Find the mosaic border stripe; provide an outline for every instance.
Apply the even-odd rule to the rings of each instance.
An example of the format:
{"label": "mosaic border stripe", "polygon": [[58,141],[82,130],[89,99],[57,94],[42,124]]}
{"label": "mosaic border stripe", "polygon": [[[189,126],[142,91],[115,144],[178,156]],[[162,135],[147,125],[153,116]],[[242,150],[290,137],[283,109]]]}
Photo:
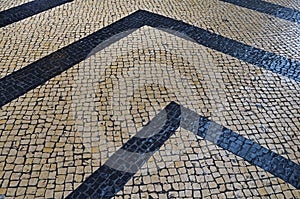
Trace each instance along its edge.
{"label": "mosaic border stripe", "polygon": [[102,49],[97,48],[98,52],[99,51],[134,31],[142,26],[142,23],[135,19],[136,13],[134,13],[84,38],[71,44],[48,55],[36,61],[29,65],[6,76],[0,80],[0,107],[33,89],[45,83],[45,82],[58,75],[87,58],[93,50],[101,44]]}
{"label": "mosaic border stripe", "polygon": [[144,15],[148,15],[147,20],[145,25],[146,25],[172,33],[177,36],[194,41],[194,42],[207,47],[231,56],[248,63],[252,64],[270,71],[287,77],[295,80],[300,82],[300,62],[295,60],[284,57],[246,44],[240,42],[211,32],[198,27],[193,26],[181,21],[176,20],[171,18],[148,12],[144,12]]}
{"label": "mosaic border stripe", "polygon": [[15,72],[0,79],[0,107],[8,103],[38,86],[43,84],[50,79],[60,74],[66,70],[90,56],[91,52],[95,53],[103,49],[118,40],[126,36],[135,30],[145,25],[165,31],[192,41],[199,44],[234,57],[241,60],[292,79],[296,81],[300,81],[300,62],[295,60],[291,59],[253,47],[194,26],[188,24],[174,19],[142,10],[139,10],[127,16],[108,26],[103,28],[92,34],[57,51]]}
{"label": "mosaic border stripe", "polygon": [[[115,196],[143,165],[175,132],[179,126],[187,130],[192,132],[206,140],[210,141],[222,148],[231,152],[247,161],[251,164],[259,167],[299,189],[300,189],[300,165],[299,165],[268,149],[234,132],[229,129],[210,120],[206,117],[201,116],[195,112],[188,109],[172,101],[151,121],[140,132],[128,141],[116,152],[95,172],[67,197],[67,199],[89,198],[109,198]],[[148,131],[148,135],[144,134]],[[141,138],[143,135],[147,137]]]}
{"label": "mosaic border stripe", "polygon": [[300,11],[295,9],[282,6],[268,2],[259,0],[249,0],[251,1],[245,0],[219,0],[221,1],[236,5],[259,12],[275,16],[275,17],[287,20],[292,22],[299,23],[300,23]]}
{"label": "mosaic border stripe", "polygon": [[156,133],[154,135],[142,138],[137,135],[142,133],[143,129],[135,136],[129,140],[112,156],[95,172],[90,176],[75,190],[68,196],[66,197],[67,199],[80,198],[109,198],[114,196],[134,175],[143,165],[165,142],[172,135],[173,135],[179,126],[180,122],[180,106],[173,102],[166,106],[167,107],[160,112],[165,114],[166,118],[162,117],[165,123],[159,129],[157,127],[162,114],[158,114],[154,120],[154,122],[150,122],[148,126],[151,126],[149,130]]}
{"label": "mosaic border stripe", "polygon": [[74,1],[75,0],[34,0],[34,1],[23,4],[0,12],[0,28],[19,21],[32,16],[61,5],[67,3]]}
{"label": "mosaic border stripe", "polygon": [[[248,139],[229,129],[208,119],[207,117],[201,116],[194,112],[186,108],[181,106],[182,118],[181,124],[180,126],[192,132],[206,140],[210,141],[222,148],[229,151],[234,154],[242,158],[247,161],[252,165],[257,166],[279,178],[292,185],[298,189],[300,189],[300,166],[292,161],[260,145],[249,139]],[[198,122],[197,128],[191,124]]]}

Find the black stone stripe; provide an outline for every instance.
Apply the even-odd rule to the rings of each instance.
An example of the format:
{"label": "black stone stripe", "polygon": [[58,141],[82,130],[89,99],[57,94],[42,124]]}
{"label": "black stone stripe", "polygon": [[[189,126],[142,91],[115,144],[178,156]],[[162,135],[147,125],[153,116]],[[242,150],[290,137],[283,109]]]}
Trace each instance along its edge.
{"label": "black stone stripe", "polygon": [[236,58],[290,78],[300,82],[300,62],[295,60],[291,59],[250,46],[242,43],[205,30],[180,21],[145,11],[140,10],[104,28],[45,57],[1,79],[0,80],[0,107],[42,84],[83,60],[92,52],[96,53],[97,50],[101,50],[112,43],[126,36],[135,30],[145,25],[168,31],[177,36],[192,40],[197,43],[232,56]]}
{"label": "black stone stripe", "polygon": [[7,10],[3,11],[0,12],[0,27],[3,27],[16,22],[40,13],[55,7],[70,2],[74,1],[72,0],[37,0],[30,2],[11,8]]}
{"label": "black stone stripe", "polygon": [[[142,25],[136,17],[136,12],[92,34],[57,51],[7,76],[1,79],[0,80],[0,107],[24,94],[40,85],[44,84],[45,82],[58,75],[87,58],[90,54],[96,48],[100,50],[131,33],[130,30],[134,30],[140,28]],[[122,36],[113,38],[120,33]],[[104,44],[101,48],[99,48],[99,44]]]}
{"label": "black stone stripe", "polygon": [[173,102],[172,102],[164,109],[167,113],[167,119],[163,128],[156,134],[150,137],[146,138],[142,138],[134,137],[132,138],[126,143],[121,147],[121,149],[137,153],[148,153],[157,151],[164,143],[176,130],[179,126],[180,120],[177,119],[180,117],[180,106]]}
{"label": "black stone stripe", "polygon": [[[109,198],[114,196],[118,191],[122,189],[127,182],[135,173],[130,173],[118,170],[111,168],[104,164],[95,172],[90,176],[75,190],[71,194],[67,196],[68,199],[79,198]],[[126,143],[124,145],[120,150],[124,150],[128,149],[130,151],[136,152],[141,154],[139,159],[144,159],[143,153],[147,153],[150,151],[146,149],[149,147],[151,152],[157,151],[171,135],[175,133],[180,124],[180,106],[172,101],[169,105],[167,105],[163,111],[166,111],[167,115],[167,119],[164,126],[164,130],[157,133],[157,137],[153,136],[144,142],[135,137],[132,138]],[[118,159],[114,159],[112,155],[113,161],[118,161]],[[124,159],[129,158],[130,157],[124,157]],[[157,129],[151,129],[154,131]],[[134,150],[135,147],[138,150]],[[139,165],[139,169],[140,167],[143,165]],[[151,142],[153,144],[148,144]],[[137,162],[140,160],[136,160]]]}
{"label": "black stone stripe", "polygon": [[[147,18],[146,25],[167,31],[171,31],[171,33],[184,38],[189,38],[195,42],[220,52],[227,54],[236,58],[257,66],[261,67],[265,69],[284,76],[288,77],[297,81],[300,81],[300,62],[295,60],[291,59],[254,47],[248,45],[205,30],[174,19],[145,11],[144,13],[148,16]],[[158,20],[161,23],[157,23]]]}
{"label": "black stone stripe", "polygon": [[[153,140],[156,139],[160,139],[160,137],[151,137],[153,145],[149,145],[147,142],[141,142],[140,139],[132,138],[117,151],[129,149],[129,152],[134,152],[138,155],[134,162],[140,162],[133,165],[135,172],[142,167],[142,165],[152,156],[143,156],[143,153],[156,152],[164,143],[176,130],[181,122],[184,120],[185,125],[180,125],[183,128],[194,133],[199,136],[212,142],[223,149],[227,150],[249,162],[251,164],[259,167],[299,189],[300,189],[300,165],[299,165],[268,149],[214,122],[192,111],[181,106],[174,102],[172,102],[162,111],[166,111],[168,117],[160,119],[166,119],[164,127],[166,131],[159,131],[158,135],[161,135],[162,140]],[[79,198],[112,198],[136,173],[132,172],[120,171],[106,165],[106,163],[90,176],[75,190],[71,194],[67,196],[68,199]],[[120,164],[131,157],[124,157],[122,151],[117,156],[113,155],[107,162],[115,162],[116,165]],[[195,119],[198,124],[195,132],[188,124],[195,124]],[[153,149],[147,150],[148,147]],[[192,114],[192,118],[188,116]],[[152,127],[156,126],[154,123]],[[154,131],[157,129],[151,129]]]}
{"label": "black stone stripe", "polygon": [[296,23],[300,23],[300,11],[295,9],[282,6],[268,2],[259,0],[219,0],[221,1],[229,3],[246,8],[259,12],[267,14]]}
{"label": "black stone stripe", "polygon": [[[217,134],[216,139],[212,141],[218,146],[222,148],[231,152],[247,161],[252,165],[257,166],[279,178],[292,185],[298,189],[300,189],[300,165],[299,165],[268,149],[238,134],[229,129],[222,127],[222,130],[218,132],[213,132],[213,134]],[[209,136],[208,134],[209,129],[214,127],[213,126],[217,124],[213,122],[204,117],[199,116],[199,126],[198,130],[197,135],[205,139]]]}
{"label": "black stone stripe", "polygon": [[68,199],[85,199],[89,198],[93,199],[104,198],[110,198],[114,196],[117,192],[121,190],[124,186],[134,175],[134,173],[128,173],[123,171],[119,171],[109,167],[105,165],[103,165],[98,169],[90,176],[75,190],[69,195],[65,198]]}

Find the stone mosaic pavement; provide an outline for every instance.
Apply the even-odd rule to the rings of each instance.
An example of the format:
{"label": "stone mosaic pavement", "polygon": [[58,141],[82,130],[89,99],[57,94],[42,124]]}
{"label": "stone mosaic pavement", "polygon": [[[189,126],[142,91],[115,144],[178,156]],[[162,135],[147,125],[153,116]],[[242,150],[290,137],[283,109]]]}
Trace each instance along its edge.
{"label": "stone mosaic pavement", "polygon": [[300,10],[300,3],[296,0],[243,1],[239,0],[167,1],[98,1],[94,0],[52,1],[2,0],[0,4],[0,51],[0,198],[219,198],[300,198]]}

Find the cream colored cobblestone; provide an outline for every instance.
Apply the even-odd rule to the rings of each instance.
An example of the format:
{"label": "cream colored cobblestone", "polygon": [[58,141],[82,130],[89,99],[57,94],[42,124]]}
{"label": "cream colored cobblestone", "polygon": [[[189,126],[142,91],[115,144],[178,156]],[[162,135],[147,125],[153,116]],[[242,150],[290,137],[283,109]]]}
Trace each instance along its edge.
{"label": "cream colored cobblestone", "polygon": [[[0,32],[3,36],[1,42],[4,54],[2,55],[0,65],[1,77],[11,73],[53,52],[98,30],[139,9],[144,9],[167,16],[185,21],[191,24],[256,47],[295,59],[300,60],[299,53],[299,42],[300,25],[272,17],[265,14],[255,12],[216,0],[203,3],[195,1],[174,1],[170,0],[166,1],[120,1],[116,2],[106,1],[96,1],[92,0],[82,1],[76,0],[71,3],[65,4],[8,26],[1,29]],[[265,23],[271,19],[272,23]],[[15,48],[15,44],[19,47]]]}
{"label": "cream colored cobblestone", "polygon": [[[0,193],[9,198],[64,198],[101,165],[120,147],[171,101],[175,101],[219,123],[299,164],[300,158],[298,134],[300,114],[299,83],[281,76],[251,65],[210,49],[149,27],[144,27],[66,71],[1,108],[0,117],[1,136],[0,141]],[[222,2],[217,0],[200,2],[196,1],[120,1],[116,2],[91,0],[77,1],[60,6],[0,29],[1,39],[0,74],[1,78],[121,18],[138,9],[146,9],[169,17],[176,18],[224,36],[288,57],[299,60],[299,25]],[[290,198],[299,198],[300,192],[288,184],[257,167],[251,165],[240,158],[180,128],[123,188],[115,198],[188,198],[196,197],[219,198],[247,198],[251,197]],[[26,2],[17,0],[12,4],[8,0],[0,2],[2,10]],[[290,4],[277,0],[286,5],[297,6],[294,0]]]}

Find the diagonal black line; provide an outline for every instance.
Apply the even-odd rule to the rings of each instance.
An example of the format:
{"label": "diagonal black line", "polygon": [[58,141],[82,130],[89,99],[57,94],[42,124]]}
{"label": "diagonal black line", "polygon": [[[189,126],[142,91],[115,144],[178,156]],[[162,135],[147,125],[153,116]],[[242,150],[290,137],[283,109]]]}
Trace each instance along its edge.
{"label": "diagonal black line", "polygon": [[[146,25],[173,33],[175,35],[185,38],[189,38],[193,41],[197,43],[226,54],[249,63],[260,67],[278,74],[288,77],[297,81],[300,81],[300,62],[295,60],[291,59],[251,46],[217,34],[208,31],[198,27],[192,26],[186,23],[167,17],[145,11],[145,15],[148,15]],[[156,23],[159,19],[160,23]]]}
{"label": "diagonal black line", "polygon": [[[109,198],[115,195],[118,191],[122,189],[129,179],[134,175],[137,170],[135,172],[127,172],[114,169],[104,164],[95,172],[90,176],[75,190],[71,194],[67,196],[68,199],[81,198]],[[123,150],[136,148],[139,154],[136,159],[133,160],[135,165],[141,158],[143,162],[139,163],[138,170],[151,156],[144,157],[142,153],[146,153],[150,152],[146,150],[142,152],[142,151],[138,149],[144,149],[151,148],[151,153],[157,151],[171,135],[173,135],[179,126],[180,122],[180,106],[172,101],[170,104],[165,107],[166,108],[161,111],[165,111],[167,115],[165,123],[164,128],[153,136],[146,139],[148,140],[135,137],[131,138],[124,146],[118,151]],[[112,156],[109,161],[114,161],[117,165],[119,160],[120,163],[120,158],[123,158],[122,161],[126,161],[126,159],[130,160],[130,157],[118,157]],[[152,129],[153,132],[158,129]],[[140,140],[144,140],[141,143]]]}
{"label": "diagonal black line", "polygon": [[[68,199],[83,198],[112,198],[126,184],[143,165],[164,143],[167,140],[173,135],[179,126],[194,133],[199,136],[214,143],[218,146],[233,153],[247,161],[253,165],[260,167],[266,171],[300,189],[300,165],[297,164],[270,150],[212,121],[172,101],[166,108],[160,112],[166,111],[167,118],[161,117],[159,113],[145,128],[151,126],[146,130],[158,131],[155,135],[144,138],[134,137],[129,140],[95,172],[90,176],[75,190],[71,194],[67,196]],[[158,126],[154,121],[165,120],[162,129],[154,129]],[[128,167],[133,167],[132,172],[128,172]],[[114,167],[123,168],[124,170],[112,168]],[[124,168],[117,165],[125,165]],[[136,154],[132,159],[132,154]],[[196,128],[193,127],[196,122]]]}
{"label": "diagonal black line", "polygon": [[[130,30],[134,30],[140,28],[143,24],[139,22],[138,18],[136,18],[137,12],[134,13],[92,34],[57,51],[5,77],[0,80],[0,107],[44,83],[50,79],[58,75],[87,58],[95,48],[99,48],[99,44],[103,48],[131,33]],[[114,37],[119,34],[122,35],[118,37]]]}
{"label": "diagonal black line", "polygon": [[0,28],[19,21],[37,14],[63,4],[74,1],[72,0],[36,0],[31,2],[30,2],[11,8],[7,10],[3,11],[0,12]]}
{"label": "diagonal black line", "polygon": [[[300,166],[292,161],[287,159],[280,155],[238,134],[229,129],[222,126],[199,115],[199,127],[197,131],[196,135],[214,142],[218,146],[222,148],[231,152],[247,161],[252,165],[257,166],[279,178],[292,185],[298,189],[300,189]],[[216,131],[210,129],[215,129],[215,126],[222,127]]]}
{"label": "diagonal black line", "polygon": [[121,149],[132,152],[137,153],[148,153],[157,151],[163,144],[175,131],[179,126],[179,122],[177,120],[180,115],[180,106],[174,103],[170,103],[165,109],[167,113],[167,119],[165,122],[165,124],[161,130],[156,134],[150,137],[144,138],[134,137],[129,140],[121,147]]}
{"label": "diagonal black line", "polygon": [[282,6],[268,2],[260,0],[221,0],[221,1],[229,3],[246,8],[263,13],[267,14],[296,23],[300,23],[300,11],[298,10]]}
{"label": "diagonal black line", "polygon": [[[118,191],[122,189],[127,182],[134,176],[134,173],[128,173],[123,171],[119,171],[115,169],[109,167],[105,165],[103,165],[98,169],[90,176],[75,190],[69,195],[65,198],[68,199],[87,199],[110,198],[114,196]],[[94,193],[97,192],[98,196]]]}
{"label": "diagonal black line", "polygon": [[160,29],[181,37],[187,38],[197,43],[232,56],[236,58],[290,78],[300,82],[300,62],[295,60],[291,59],[250,46],[242,43],[205,30],[174,19],[151,13],[146,11],[140,10],[102,29],[49,55],[1,79],[0,80],[0,107],[42,84],[83,60],[92,52],[96,53],[112,43],[126,36],[135,30],[145,25]]}
{"label": "diagonal black line", "polygon": [[[183,22],[145,11],[138,11],[133,14],[118,21],[113,24],[94,33],[27,66],[5,77],[0,80],[0,107],[12,100],[40,85],[83,60],[99,45],[101,44],[100,50],[144,25],[148,25],[157,28],[170,32],[175,35],[190,39],[200,44],[235,57],[239,59],[293,79],[299,81],[300,65],[298,61],[292,60],[236,41],[210,32]],[[221,132],[213,132],[219,134],[214,142],[219,146],[245,159],[254,165],[259,166],[274,175],[279,177],[298,188],[300,180],[300,170],[298,165],[271,151],[223,127]],[[154,140],[134,138],[121,148],[130,152],[136,152],[140,154],[156,151],[168,138],[177,128],[173,127],[159,132],[164,135],[160,137],[155,136],[150,139]],[[97,178],[91,177],[89,183],[88,194],[96,197],[100,196],[103,191],[98,191],[99,180],[106,179],[105,175],[98,179],[99,174],[109,173],[109,176],[121,176],[107,184],[116,183],[118,189],[135,173],[121,173],[118,171],[113,171],[108,168],[102,167],[97,172]],[[198,135],[207,138],[207,131],[213,123],[206,118],[199,116],[199,123],[200,127],[196,133]],[[173,116],[168,122],[166,126],[178,124],[172,120],[178,118]],[[107,191],[108,187],[100,188],[106,193],[115,193],[117,189]],[[152,142],[157,138],[159,141]],[[180,112],[175,111],[175,115]]]}

